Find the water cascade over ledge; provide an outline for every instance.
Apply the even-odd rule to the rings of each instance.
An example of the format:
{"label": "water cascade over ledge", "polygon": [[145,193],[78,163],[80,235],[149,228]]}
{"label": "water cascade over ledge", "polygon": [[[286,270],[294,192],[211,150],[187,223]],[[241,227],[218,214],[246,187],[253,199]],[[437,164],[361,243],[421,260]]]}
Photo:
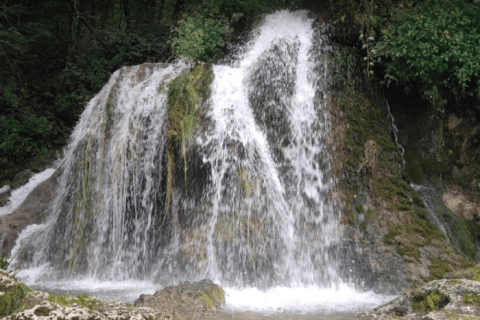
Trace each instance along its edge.
{"label": "water cascade over ledge", "polygon": [[[242,290],[259,290],[301,290],[296,298],[316,292],[324,292],[318,296],[328,296],[328,290],[348,292],[337,304],[349,304],[348,295],[361,307],[372,306],[385,299],[372,294],[358,300],[353,289],[347,287],[338,270],[340,237],[339,208],[335,198],[335,179],[329,174],[330,160],[326,145],[329,124],[326,105],[328,90],[328,54],[331,50],[321,25],[316,25],[306,12],[280,11],[265,17],[265,21],[254,31],[250,40],[230,65],[215,65],[210,99],[200,107],[202,125],[195,127],[195,140],[189,143],[185,168],[180,164],[171,190],[167,190],[167,163],[165,133],[167,122],[166,97],[167,84],[187,67],[183,64],[151,64],[124,68],[114,73],[101,92],[89,102],[72,136],[59,169],[61,173],[50,216],[44,225],[28,227],[20,236],[12,253],[25,269],[19,275],[29,284],[58,288],[67,283],[80,290],[89,283],[112,283],[145,286],[150,290],[181,281],[209,278],[232,290],[232,297],[242,297]],[[167,192],[171,192],[170,202],[165,201]],[[238,308],[248,308],[239,303]]]}

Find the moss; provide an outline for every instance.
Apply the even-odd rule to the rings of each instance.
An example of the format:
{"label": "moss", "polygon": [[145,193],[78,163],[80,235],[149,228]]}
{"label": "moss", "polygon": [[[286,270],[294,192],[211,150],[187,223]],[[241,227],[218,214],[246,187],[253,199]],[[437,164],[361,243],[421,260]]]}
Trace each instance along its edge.
{"label": "moss", "polygon": [[428,221],[425,221],[416,219],[412,224],[394,225],[390,225],[386,234],[382,239],[384,243],[392,245],[395,243],[394,237],[399,237],[405,241],[400,241],[396,249],[399,254],[403,256],[405,260],[412,262],[411,258],[420,261],[421,255],[420,247],[432,244],[432,240],[442,240],[445,238],[439,229]]}
{"label": "moss", "polygon": [[456,184],[457,184],[463,188],[469,190],[467,189],[471,189],[471,183],[473,180],[473,176],[470,174],[466,174],[468,175],[462,175],[455,179]]}
{"label": "moss", "polygon": [[204,293],[199,299],[199,300],[203,300],[205,303],[208,309],[209,308],[213,308],[214,305],[212,300],[208,295]]}
{"label": "moss", "polygon": [[356,212],[360,214],[364,213],[364,209],[362,205],[360,204],[356,205],[355,208]]}
{"label": "moss", "polygon": [[479,281],[480,283],[480,269],[478,270],[476,270],[472,278],[472,280]]}
{"label": "moss", "polygon": [[476,254],[477,248],[476,249],[475,239],[472,235],[469,229],[470,229],[469,222],[465,218],[461,217],[456,217],[456,218],[452,225],[452,230],[454,235],[458,240],[460,244],[460,248],[462,252],[466,254],[469,258],[474,259]]}
{"label": "moss", "polygon": [[418,218],[422,220],[429,221],[428,217],[429,215],[428,213],[425,209],[417,207],[414,210],[414,212]]}
{"label": "moss", "polygon": [[92,310],[100,306],[100,301],[87,295],[83,294],[76,296],[77,297],[62,295],[57,295],[49,294],[49,296],[48,300],[53,303],[57,303],[59,305],[63,307],[74,304],[75,303],[86,309]]}
{"label": "moss", "polygon": [[401,211],[407,211],[413,214],[414,212],[413,207],[409,205],[405,204],[392,204],[388,206],[387,207],[386,209],[390,211],[398,210]]}
{"label": "moss", "polygon": [[399,149],[397,145],[388,137],[384,135],[383,135],[378,138],[377,138],[376,142],[388,150],[395,151]]}
{"label": "moss", "polygon": [[[210,84],[212,83],[214,75],[210,64],[201,64],[190,70],[186,70],[182,72],[168,84],[167,103],[167,127],[165,135],[167,141],[168,167],[172,182],[173,180],[173,169],[178,162],[177,158],[183,158],[185,184],[187,180],[187,146],[193,138],[193,129],[198,124],[200,104],[208,98],[210,94]],[[166,203],[170,203],[170,199],[171,187],[169,190],[167,185]]]}
{"label": "moss", "polygon": [[421,252],[417,246],[402,246],[404,247],[399,247],[398,246],[397,251],[400,255],[404,257],[404,259],[410,262],[413,262],[413,260],[407,258],[407,257],[411,257],[412,258],[419,262],[420,262],[421,254]]}
{"label": "moss", "polygon": [[37,316],[49,316],[49,315],[52,310],[52,309],[42,306],[35,308],[34,314]]}
{"label": "moss", "polygon": [[402,232],[401,230],[392,229],[387,232],[387,233],[383,238],[383,242],[387,244],[394,244],[394,238],[399,235],[403,233]]}
{"label": "moss", "polygon": [[473,302],[472,295],[468,293],[464,294],[462,297],[462,301],[465,303],[471,303]]}
{"label": "moss", "polygon": [[374,180],[373,189],[373,194],[375,198],[379,199],[381,198],[385,200],[395,200],[401,204],[409,204],[410,197],[407,193],[411,188],[408,184],[394,176],[384,176],[378,178]]}
{"label": "moss", "polygon": [[218,287],[216,290],[212,290],[211,295],[213,299],[213,301],[216,301],[222,304],[226,303],[225,302],[225,293],[222,287]]}
{"label": "moss", "polygon": [[[342,188],[349,193],[356,194],[359,186],[362,182],[362,177],[374,175],[377,171],[387,171],[393,174],[396,171],[391,163],[393,151],[398,149],[388,136],[389,127],[386,109],[385,105],[379,105],[379,101],[372,95],[371,97],[366,90],[357,90],[357,84],[363,81],[360,71],[357,75],[354,71],[348,78],[351,80],[345,82],[343,86],[334,88],[337,105],[343,111],[344,119],[347,125],[343,141],[345,154],[343,166],[344,172],[344,178],[342,181]],[[374,153],[374,158],[373,160],[367,146],[371,146],[375,144]],[[348,52],[346,56],[353,59],[355,56]],[[340,68],[346,64],[338,61]],[[339,56],[343,55],[342,51]],[[373,142],[368,144],[367,141]]]}
{"label": "moss", "polygon": [[425,313],[432,311],[439,310],[443,308],[450,302],[447,296],[437,291],[432,291],[427,294],[419,295],[415,295],[411,300],[412,309],[416,312]]}
{"label": "moss", "polygon": [[350,210],[349,209],[345,215],[344,215],[342,220],[343,224],[353,226],[355,225],[355,215],[351,209]]}
{"label": "moss", "polygon": [[415,190],[411,189],[409,193],[410,196],[414,204],[419,207],[424,208],[426,207],[424,202],[420,195]]}
{"label": "moss", "polygon": [[431,264],[429,267],[429,276],[427,277],[423,277],[424,282],[425,281],[430,281],[439,279],[443,278],[446,274],[453,271],[452,267],[449,265],[444,261],[440,259],[435,258],[431,260]]}
{"label": "moss", "polygon": [[405,156],[404,154],[405,162],[405,167],[404,174],[407,179],[413,182],[418,184],[423,183],[425,179],[425,175],[422,164],[422,156],[420,151],[413,144],[409,144],[405,150]]}
{"label": "moss", "polygon": [[0,317],[5,317],[13,313],[19,309],[22,305],[26,296],[30,290],[31,291],[28,287],[23,284],[18,284],[16,283],[11,286],[7,287],[1,290],[5,293],[0,296]]}

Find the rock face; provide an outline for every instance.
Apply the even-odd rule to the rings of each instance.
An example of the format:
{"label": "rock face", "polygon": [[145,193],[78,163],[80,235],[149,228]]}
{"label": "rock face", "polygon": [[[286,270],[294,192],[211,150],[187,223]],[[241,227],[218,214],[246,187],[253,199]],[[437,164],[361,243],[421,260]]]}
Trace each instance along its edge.
{"label": "rock face", "polygon": [[425,284],[395,299],[388,303],[374,309],[355,316],[354,319],[362,320],[371,319],[476,319],[480,319],[479,304],[480,306],[480,282],[472,279],[480,279],[480,267],[478,267],[458,272],[454,272],[447,275],[447,279],[435,280]]}
{"label": "rock face", "polygon": [[139,307],[143,306],[162,311],[176,318],[192,319],[191,320],[204,318],[214,314],[218,308],[225,304],[225,294],[222,287],[215,284],[210,280],[205,279],[198,282],[191,283],[185,282],[175,286],[170,286],[158,291],[153,295],[147,295],[143,294],[135,301],[134,306]]}
{"label": "rock face", "polygon": [[44,182],[34,189],[20,207],[11,214],[6,216],[0,217],[0,255],[9,255],[21,230],[30,224],[39,223],[47,216],[47,210],[54,193],[56,184],[56,180],[59,174],[58,171],[51,176],[51,178]]}
{"label": "rock face", "polygon": [[12,183],[12,188],[15,189],[16,189],[26,184],[29,180],[34,174],[31,170],[27,169],[17,174],[14,179]]}
{"label": "rock face", "polygon": [[10,197],[11,192],[10,191],[10,186],[8,185],[6,185],[1,188],[0,189],[0,207],[6,205],[7,202],[9,197]]}
{"label": "rock face", "polygon": [[119,319],[141,320],[150,319],[172,319],[169,315],[153,309],[144,307],[132,307],[116,301],[101,301],[84,295],[75,297],[69,296],[57,296],[51,295],[45,292],[32,290],[16,280],[16,279],[4,270],[0,270],[0,316],[2,319],[15,320],[27,320],[46,319],[53,320],[68,319],[81,320],[94,319],[98,320]]}

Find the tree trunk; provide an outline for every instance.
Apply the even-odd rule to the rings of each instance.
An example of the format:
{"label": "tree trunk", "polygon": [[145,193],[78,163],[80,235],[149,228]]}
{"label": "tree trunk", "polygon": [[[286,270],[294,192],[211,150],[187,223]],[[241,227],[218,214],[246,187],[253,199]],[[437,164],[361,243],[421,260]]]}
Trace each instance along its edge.
{"label": "tree trunk", "polygon": [[127,30],[130,30],[131,26],[130,20],[130,16],[129,5],[128,0],[122,0],[123,2],[123,7],[126,21],[127,25]]}

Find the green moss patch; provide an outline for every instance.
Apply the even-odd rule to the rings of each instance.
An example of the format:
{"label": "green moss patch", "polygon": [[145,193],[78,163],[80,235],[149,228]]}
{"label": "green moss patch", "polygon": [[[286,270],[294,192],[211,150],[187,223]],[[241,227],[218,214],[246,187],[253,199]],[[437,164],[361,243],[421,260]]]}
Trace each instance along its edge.
{"label": "green moss patch", "polygon": [[75,296],[57,295],[49,294],[48,300],[59,305],[63,307],[74,304],[76,303],[82,307],[87,309],[92,310],[100,306],[100,301],[87,295],[83,294]]}
{"label": "green moss patch", "polygon": [[6,287],[1,290],[5,293],[0,296],[0,318],[5,317],[15,312],[21,308],[27,295],[31,290],[23,284],[17,284],[19,283]]}
{"label": "green moss patch", "polygon": [[187,181],[187,146],[193,138],[194,127],[199,123],[199,111],[201,103],[210,97],[210,86],[214,77],[211,64],[201,64],[190,70],[185,70],[168,84],[167,105],[167,129],[165,133],[167,141],[167,183],[166,206],[166,212],[168,212],[170,201],[174,177],[174,170],[178,162],[183,158],[185,181]]}
{"label": "green moss patch", "polygon": [[39,306],[41,307],[37,307],[34,311],[34,314],[37,316],[42,316],[46,317],[49,316],[49,315],[52,310],[52,309],[43,306]]}
{"label": "green moss patch", "polygon": [[469,221],[462,217],[456,217],[456,218],[452,225],[452,230],[454,235],[458,240],[460,244],[460,248],[462,252],[466,254],[469,258],[474,259],[476,254],[477,248],[475,243],[475,239],[472,235],[470,228],[475,228],[474,223],[469,222]]}
{"label": "green moss patch", "polygon": [[423,280],[428,281],[436,280],[439,279],[443,278],[446,274],[453,271],[453,268],[443,260],[435,258],[431,260],[431,264],[429,267],[429,275],[428,277],[424,277]]}
{"label": "green moss patch", "polygon": [[440,230],[430,222],[417,219],[411,224],[390,225],[387,233],[383,238],[383,243],[392,245],[395,244],[395,238],[398,237],[402,239],[396,247],[397,252],[409,261],[413,261],[410,258],[420,261],[421,256],[420,247],[426,246],[432,244],[433,239],[434,240],[444,241],[444,237]]}
{"label": "green moss patch", "polygon": [[217,288],[209,290],[205,293],[201,293],[203,294],[199,297],[199,299],[204,301],[207,307],[208,308],[212,308],[216,305],[223,305],[225,302],[225,293],[222,287],[218,286],[217,287]]}
{"label": "green moss patch", "polygon": [[415,295],[411,300],[412,309],[416,312],[422,313],[426,313],[444,308],[450,301],[447,296],[437,291],[433,291],[426,294],[419,295]]}

